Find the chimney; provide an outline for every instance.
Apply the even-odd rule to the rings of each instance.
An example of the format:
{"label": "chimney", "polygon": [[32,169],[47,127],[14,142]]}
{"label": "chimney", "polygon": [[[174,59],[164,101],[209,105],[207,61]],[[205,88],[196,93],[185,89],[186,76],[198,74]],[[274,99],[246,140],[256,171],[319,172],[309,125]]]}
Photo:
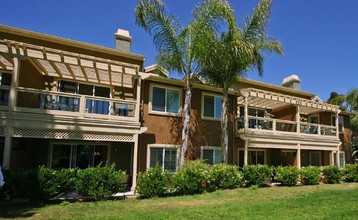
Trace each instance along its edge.
{"label": "chimney", "polygon": [[287,77],[283,79],[282,84],[283,87],[291,88],[296,90],[300,90],[300,83],[301,81],[298,76],[293,74],[293,75]]}
{"label": "chimney", "polygon": [[131,48],[132,38],[129,33],[129,31],[121,29],[118,29],[116,33],[115,34],[115,49],[124,51],[129,52],[130,52]]}

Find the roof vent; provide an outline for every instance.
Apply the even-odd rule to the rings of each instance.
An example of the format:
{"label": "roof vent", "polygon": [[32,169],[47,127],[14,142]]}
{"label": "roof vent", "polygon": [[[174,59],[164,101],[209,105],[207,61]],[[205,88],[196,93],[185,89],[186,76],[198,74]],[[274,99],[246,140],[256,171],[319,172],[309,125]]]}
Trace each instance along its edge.
{"label": "roof vent", "polygon": [[283,87],[291,88],[296,90],[300,90],[300,83],[301,81],[298,76],[293,74],[293,75],[287,77],[283,79],[282,84]]}
{"label": "roof vent", "polygon": [[115,47],[116,49],[128,52],[130,52],[131,48],[132,38],[129,33],[129,31],[121,29],[118,29],[116,33],[115,34]]}

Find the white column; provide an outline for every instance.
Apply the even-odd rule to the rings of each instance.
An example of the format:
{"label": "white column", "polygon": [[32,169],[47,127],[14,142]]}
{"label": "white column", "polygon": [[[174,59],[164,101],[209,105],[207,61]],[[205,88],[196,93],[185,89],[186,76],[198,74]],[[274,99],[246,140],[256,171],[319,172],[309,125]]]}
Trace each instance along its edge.
{"label": "white column", "polygon": [[297,128],[297,133],[300,133],[300,107],[298,104],[296,107],[296,117],[297,127],[296,130]]}
{"label": "white column", "polygon": [[10,167],[11,149],[12,144],[13,128],[11,127],[5,127],[5,144],[4,148],[3,161],[2,168],[5,169],[9,169]]}
{"label": "white column", "polygon": [[[245,99],[244,108],[244,127],[245,135],[246,135],[248,130],[249,124],[248,119],[249,121],[248,114],[248,99],[247,95],[243,98]],[[248,142],[247,137],[245,137],[245,141],[244,158],[244,165],[248,165]]]}
{"label": "white column", "polygon": [[136,98],[135,115],[134,114],[136,121],[139,121],[140,112],[140,108],[141,94],[141,79],[138,74],[137,77],[137,79]]}
{"label": "white column", "polygon": [[16,91],[17,93],[16,89],[18,84],[18,77],[20,69],[20,61],[19,59],[15,57],[13,60],[14,66],[13,64],[12,78],[11,85],[9,93],[9,98],[8,102],[9,112],[13,112],[15,108],[17,98]]}
{"label": "white column", "polygon": [[134,141],[133,148],[133,156],[132,177],[132,184],[131,191],[135,191],[137,183],[137,167],[138,159],[137,161],[138,153],[138,134],[135,134],[133,137]]}
{"label": "white column", "polygon": [[336,156],[337,166],[340,166],[340,155],[339,154],[340,150],[339,152],[340,145],[337,146],[337,151]]}
{"label": "white column", "polygon": [[331,154],[331,159],[330,164],[331,166],[334,165],[334,155],[335,151],[332,151]]}
{"label": "white column", "polygon": [[336,135],[338,139],[339,137],[339,113],[337,110],[336,115],[336,121],[335,119],[336,127]]}
{"label": "white column", "polygon": [[298,143],[298,147],[296,155],[297,164],[297,168],[300,169],[301,169],[301,154],[300,143]]}

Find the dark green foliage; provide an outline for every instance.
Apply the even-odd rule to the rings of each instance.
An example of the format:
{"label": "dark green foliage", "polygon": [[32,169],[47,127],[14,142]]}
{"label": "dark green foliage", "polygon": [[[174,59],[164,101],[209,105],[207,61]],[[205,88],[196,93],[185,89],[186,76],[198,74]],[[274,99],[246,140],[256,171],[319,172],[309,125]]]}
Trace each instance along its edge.
{"label": "dark green foliage", "polygon": [[321,177],[320,172],[321,174],[321,170],[319,167],[313,166],[309,166],[301,168],[300,172],[301,176],[301,180],[302,184],[307,185],[312,185],[319,184],[320,179]]}
{"label": "dark green foliage", "polygon": [[239,171],[237,166],[230,165],[224,164],[218,164],[214,166],[213,166],[209,173],[208,181],[208,185],[209,189],[213,191],[217,189],[231,189],[236,188],[242,185],[243,183],[243,176],[241,172]]}
{"label": "dark green foliage", "polygon": [[96,200],[102,200],[106,197],[108,197],[115,193],[122,192],[125,190],[125,183],[126,175],[124,171],[115,171],[115,163],[110,166],[104,166],[98,165],[98,166],[77,171],[77,177],[75,182],[77,190],[81,193],[85,195],[95,196]]}
{"label": "dark green foliage", "polygon": [[343,180],[346,182],[358,182],[358,164],[346,164],[342,172]]}
{"label": "dark green foliage", "polygon": [[269,166],[265,165],[246,165],[248,166],[244,166],[243,170],[244,174],[244,178],[247,186],[256,185],[262,185],[264,182],[265,181],[270,179],[272,174],[272,170]]}
{"label": "dark green foliage", "polygon": [[150,168],[145,172],[139,173],[139,176],[136,190],[140,195],[141,198],[162,197],[167,193],[168,193],[170,182],[171,184],[171,175],[167,171],[163,171],[161,166],[157,165],[156,167]]}
{"label": "dark green foliage", "polygon": [[274,170],[276,170],[275,179],[276,181],[281,182],[282,185],[290,186],[294,186],[297,184],[299,177],[299,171],[297,167],[291,166],[279,166]]}
{"label": "dark green foliage", "polygon": [[177,195],[189,195],[202,193],[206,190],[207,186],[208,175],[210,171],[210,166],[202,161],[187,161],[184,165],[176,174],[173,178],[174,190]]}
{"label": "dark green foliage", "polygon": [[339,167],[337,166],[325,166],[323,169],[323,173],[324,175],[327,179],[327,183],[333,184],[342,182],[341,181],[341,172]]}

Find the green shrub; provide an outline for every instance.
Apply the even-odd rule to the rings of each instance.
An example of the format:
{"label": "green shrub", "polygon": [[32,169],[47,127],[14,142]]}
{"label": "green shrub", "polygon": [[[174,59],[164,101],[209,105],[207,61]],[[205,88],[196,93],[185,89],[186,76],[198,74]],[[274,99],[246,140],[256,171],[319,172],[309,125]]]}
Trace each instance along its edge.
{"label": "green shrub", "polygon": [[270,179],[272,174],[272,170],[269,166],[265,165],[247,165],[243,167],[244,177],[247,186],[256,185],[262,185],[264,182],[265,181]]}
{"label": "green shrub", "polygon": [[343,172],[343,180],[346,182],[358,182],[358,164],[346,164],[342,172]]}
{"label": "green shrub", "polygon": [[93,196],[98,200],[102,200],[106,197],[110,196],[115,193],[122,192],[125,190],[125,183],[126,175],[124,171],[115,171],[115,163],[110,166],[104,166],[98,165],[98,166],[77,171],[77,177],[75,183],[78,191],[83,194]]}
{"label": "green shrub", "polygon": [[275,179],[276,181],[281,182],[282,185],[290,186],[294,186],[296,185],[299,178],[299,170],[297,167],[291,166],[280,166],[275,169],[276,170]]}
{"label": "green shrub", "polygon": [[173,182],[175,189],[175,193],[178,195],[189,195],[202,193],[206,190],[207,186],[207,181],[210,168],[210,165],[207,164],[201,161],[187,161],[181,169],[175,174],[173,178]]}
{"label": "green shrub", "polygon": [[301,176],[301,180],[302,184],[307,185],[314,185],[319,183],[321,176],[320,174],[321,172],[320,168],[315,166],[306,166],[308,167],[303,167],[300,171]]}
{"label": "green shrub", "polygon": [[145,172],[139,173],[139,176],[136,190],[140,195],[141,198],[162,197],[168,192],[168,188],[171,181],[171,175],[167,171],[163,171],[161,166],[157,165],[156,167],[150,168]]}
{"label": "green shrub", "polygon": [[327,179],[327,183],[333,184],[338,183],[340,183],[341,179],[341,172],[339,167],[337,166],[325,166],[323,169],[323,174]]}
{"label": "green shrub", "polygon": [[242,185],[243,181],[243,176],[241,172],[239,171],[237,166],[230,165],[224,164],[218,164],[214,166],[213,166],[209,173],[208,180],[208,187],[213,191],[217,189],[231,189],[236,188]]}

